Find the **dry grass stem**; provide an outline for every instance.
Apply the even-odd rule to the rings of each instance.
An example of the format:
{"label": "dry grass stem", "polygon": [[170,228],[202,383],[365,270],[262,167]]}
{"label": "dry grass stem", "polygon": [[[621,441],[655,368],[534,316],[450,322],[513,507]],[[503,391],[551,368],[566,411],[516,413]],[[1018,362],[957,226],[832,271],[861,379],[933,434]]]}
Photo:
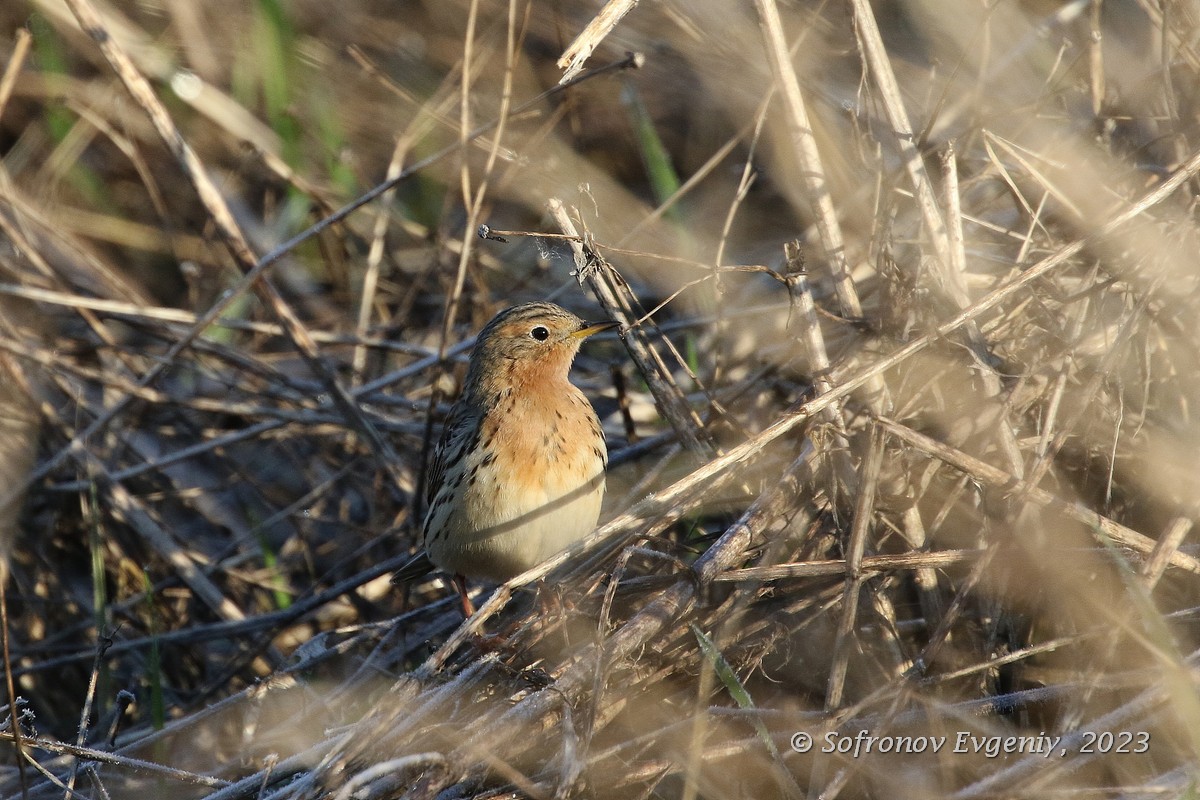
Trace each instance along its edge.
{"label": "dry grass stem", "polygon": [[[464,0],[383,9],[350,0],[332,17],[307,4],[21,0],[0,7],[0,615],[8,714],[0,723],[0,800],[151,797],[286,800],[374,798],[1103,797],[1183,796],[1200,781],[1200,552],[1195,398],[1200,396],[1200,224],[1200,17],[1184,4],[876,2],[492,3]],[[441,575],[394,587],[388,579],[418,545],[429,443],[439,434],[479,328],[502,307],[538,298],[623,327],[588,341],[570,372],[601,417],[610,457],[602,522],[586,541],[498,587],[472,584],[479,611],[465,622]]]}

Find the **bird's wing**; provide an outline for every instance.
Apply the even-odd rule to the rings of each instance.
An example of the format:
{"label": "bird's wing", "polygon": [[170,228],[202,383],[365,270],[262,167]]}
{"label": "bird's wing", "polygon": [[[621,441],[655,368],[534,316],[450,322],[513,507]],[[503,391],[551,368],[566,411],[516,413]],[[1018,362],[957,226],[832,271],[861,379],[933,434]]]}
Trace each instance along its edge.
{"label": "bird's wing", "polygon": [[453,406],[445,421],[442,434],[434,451],[426,482],[426,508],[431,508],[440,489],[444,484],[448,467],[462,459],[468,450],[474,446],[480,431],[480,421],[465,403],[459,402]]}

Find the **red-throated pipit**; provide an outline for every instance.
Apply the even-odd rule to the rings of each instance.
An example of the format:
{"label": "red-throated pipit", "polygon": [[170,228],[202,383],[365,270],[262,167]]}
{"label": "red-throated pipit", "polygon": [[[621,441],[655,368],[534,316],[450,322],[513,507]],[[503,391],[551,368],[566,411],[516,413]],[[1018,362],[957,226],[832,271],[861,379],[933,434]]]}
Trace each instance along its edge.
{"label": "red-throated pipit", "polygon": [[504,582],[549,558],[589,534],[597,523],[605,486],[606,444],[596,413],[582,392],[568,381],[569,369],[583,339],[618,323],[589,324],[555,304],[535,302],[509,308],[496,315],[478,335],[461,395],[451,410],[435,452],[427,485],[428,509],[423,525],[424,552],[398,571],[393,581],[405,581],[428,571],[429,562],[453,575],[466,615],[473,613],[463,576]]}

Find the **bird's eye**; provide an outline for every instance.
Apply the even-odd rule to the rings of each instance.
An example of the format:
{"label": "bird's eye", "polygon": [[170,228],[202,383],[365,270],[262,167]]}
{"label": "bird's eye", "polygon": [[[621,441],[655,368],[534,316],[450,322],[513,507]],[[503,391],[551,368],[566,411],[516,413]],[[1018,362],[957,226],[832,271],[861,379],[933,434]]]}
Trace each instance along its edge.
{"label": "bird's eye", "polygon": [[549,336],[549,332],[547,328],[543,326],[535,326],[530,333],[531,337],[539,341],[545,341]]}

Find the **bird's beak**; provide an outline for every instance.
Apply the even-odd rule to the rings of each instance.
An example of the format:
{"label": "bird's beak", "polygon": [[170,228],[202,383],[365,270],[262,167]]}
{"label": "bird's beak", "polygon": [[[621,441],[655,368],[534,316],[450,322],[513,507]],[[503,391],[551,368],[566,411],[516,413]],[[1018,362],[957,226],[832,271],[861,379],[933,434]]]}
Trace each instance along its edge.
{"label": "bird's beak", "polygon": [[613,321],[601,322],[603,323],[588,324],[583,328],[570,334],[571,338],[584,339],[597,333],[619,327],[621,323]]}

